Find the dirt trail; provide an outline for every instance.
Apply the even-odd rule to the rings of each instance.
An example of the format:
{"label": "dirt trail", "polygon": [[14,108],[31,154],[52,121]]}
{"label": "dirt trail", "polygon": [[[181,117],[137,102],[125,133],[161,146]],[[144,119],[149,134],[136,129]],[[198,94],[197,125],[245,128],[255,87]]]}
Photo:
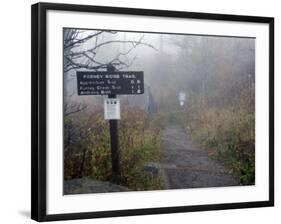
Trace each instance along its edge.
{"label": "dirt trail", "polygon": [[162,157],[160,166],[162,174],[164,178],[166,187],[168,189],[192,188],[203,187],[211,187],[228,186],[239,185],[238,179],[231,175],[227,169],[221,164],[219,162],[212,159],[208,156],[207,152],[195,145],[180,126],[175,125],[166,127],[162,132],[161,137]]}

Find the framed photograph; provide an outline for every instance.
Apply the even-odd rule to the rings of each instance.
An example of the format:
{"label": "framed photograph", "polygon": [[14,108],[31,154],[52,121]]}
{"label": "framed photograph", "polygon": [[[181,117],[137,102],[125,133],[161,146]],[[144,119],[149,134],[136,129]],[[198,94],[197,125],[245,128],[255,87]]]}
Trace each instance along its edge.
{"label": "framed photograph", "polygon": [[46,221],[198,211],[273,206],[274,202],[274,18],[144,9],[44,3],[32,5],[32,202],[31,215],[33,220]]}

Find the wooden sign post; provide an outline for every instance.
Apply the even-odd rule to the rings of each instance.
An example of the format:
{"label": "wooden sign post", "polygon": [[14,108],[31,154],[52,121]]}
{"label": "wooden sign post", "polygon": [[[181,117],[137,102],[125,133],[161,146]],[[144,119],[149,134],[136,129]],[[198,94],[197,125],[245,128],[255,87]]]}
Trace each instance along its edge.
{"label": "wooden sign post", "polygon": [[[100,72],[84,71],[77,71],[77,87],[79,96],[84,95],[108,95],[108,100],[112,99],[112,103],[116,103],[117,95],[135,95],[144,93],[144,78],[143,71],[104,71]],[[105,118],[109,120],[110,134],[111,150],[112,172],[113,176],[119,175],[119,164],[118,141],[118,121],[119,117],[115,115],[105,114]],[[105,107],[107,106],[105,103]]]}
{"label": "wooden sign post", "polygon": [[[113,175],[118,175],[119,173],[119,163],[118,142],[118,120],[116,119],[110,119],[109,121],[110,133],[111,151],[112,170],[112,172]],[[115,99],[116,97],[116,95],[115,94],[112,94],[108,95],[109,100],[110,99]]]}

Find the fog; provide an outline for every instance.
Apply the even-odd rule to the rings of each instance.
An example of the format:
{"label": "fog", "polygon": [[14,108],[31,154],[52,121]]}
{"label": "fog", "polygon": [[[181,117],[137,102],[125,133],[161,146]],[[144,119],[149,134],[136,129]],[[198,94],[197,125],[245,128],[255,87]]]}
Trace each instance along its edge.
{"label": "fog", "polygon": [[222,106],[229,102],[235,104],[235,99],[241,96],[241,91],[245,88],[249,89],[254,88],[255,74],[255,38],[211,36],[204,36],[188,34],[169,34],[126,32],[91,30],[64,29],[64,91],[65,111],[74,110],[87,104],[87,110],[94,110],[102,104],[102,96],[77,96],[77,88],[76,71],[106,71],[106,66],[110,64],[120,71],[144,71],[145,91],[144,96],[121,96],[121,105],[126,102],[130,105],[147,109],[149,101],[140,99],[149,97],[153,98],[153,103],[157,110],[172,110],[179,107],[178,94],[183,91],[186,95],[186,106],[193,101],[215,106]]}

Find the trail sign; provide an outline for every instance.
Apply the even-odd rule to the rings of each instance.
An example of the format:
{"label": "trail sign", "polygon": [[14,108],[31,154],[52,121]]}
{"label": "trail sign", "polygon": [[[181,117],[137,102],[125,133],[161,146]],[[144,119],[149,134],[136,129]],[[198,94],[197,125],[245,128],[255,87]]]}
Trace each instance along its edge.
{"label": "trail sign", "polygon": [[181,91],[180,93],[179,91],[179,96],[180,106],[183,106],[185,102],[186,98],[186,93]]}
{"label": "trail sign", "polygon": [[144,94],[144,76],[142,71],[115,71],[111,72],[107,71],[98,72],[86,71],[77,71],[77,81],[78,95],[121,95]]}
{"label": "trail sign", "polygon": [[117,95],[135,95],[144,93],[144,76],[143,71],[116,71],[109,69],[109,65],[106,71],[99,72],[87,71],[77,71],[77,85],[78,95],[82,96],[85,95],[108,95],[108,98],[104,99],[104,113],[105,119],[109,120],[110,136],[111,149],[112,171],[112,176],[119,175],[119,165],[118,142],[118,119],[120,119],[120,99],[117,99]]}
{"label": "trail sign", "polygon": [[185,101],[186,99],[186,93],[184,92],[180,92],[179,95],[179,101]]}
{"label": "trail sign", "polygon": [[120,120],[120,99],[114,98],[105,98],[104,101],[104,118],[107,120]]}

